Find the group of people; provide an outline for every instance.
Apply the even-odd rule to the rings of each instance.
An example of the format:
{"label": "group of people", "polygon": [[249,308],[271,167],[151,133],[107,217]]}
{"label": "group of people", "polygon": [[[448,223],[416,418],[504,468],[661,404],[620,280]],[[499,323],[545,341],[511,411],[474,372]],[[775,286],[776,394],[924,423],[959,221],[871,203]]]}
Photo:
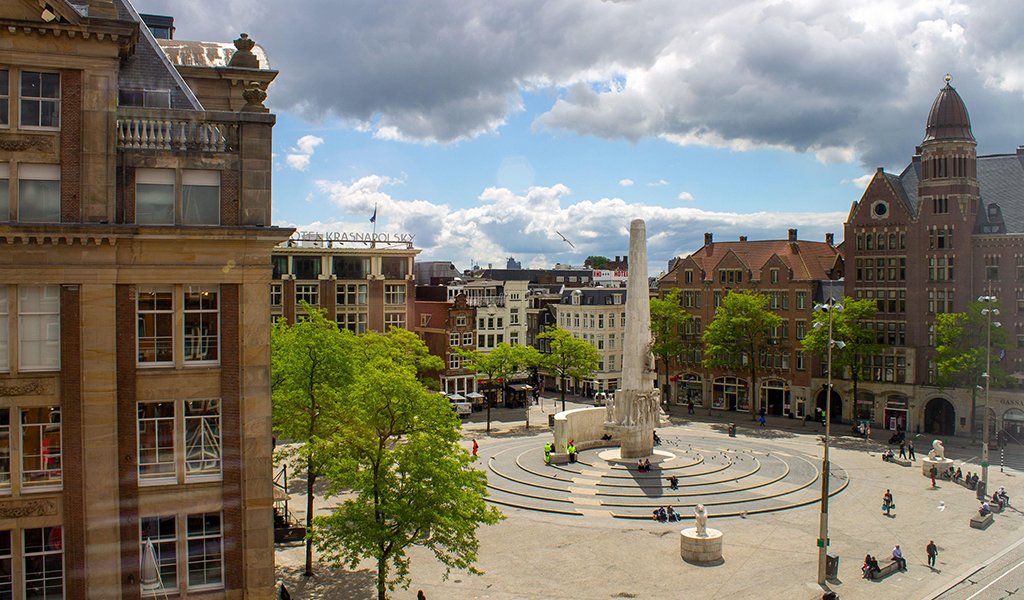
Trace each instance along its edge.
{"label": "group of people", "polygon": [[650,472],[651,468],[649,459],[638,459],[637,468],[639,472]]}
{"label": "group of people", "polygon": [[653,511],[654,519],[660,522],[675,522],[681,519],[671,506],[666,507],[659,507]]}
{"label": "group of people", "polygon": [[[873,579],[876,573],[881,571],[877,559],[869,554],[867,554],[862,567],[863,578]],[[900,545],[896,544],[892,551],[891,562],[897,563],[897,568],[902,571],[906,571],[906,560],[903,555]],[[929,567],[934,567],[936,562],[938,551],[934,541],[931,539],[926,547],[927,558]]]}
{"label": "group of people", "polygon": [[1009,506],[1009,497],[1002,485],[998,490],[994,492],[991,498],[991,504],[987,501],[983,501],[978,513],[982,516],[986,516],[992,512],[991,506],[994,505],[998,506],[1001,512],[1006,506]]}
{"label": "group of people", "polygon": [[[576,462],[577,450],[574,444],[574,440],[570,440],[566,447],[566,451],[569,457],[569,462],[573,463]],[[549,442],[547,442],[544,447],[544,456],[546,464],[550,464],[550,456],[553,451],[553,445]],[[474,455],[476,450],[475,441],[474,442]]]}

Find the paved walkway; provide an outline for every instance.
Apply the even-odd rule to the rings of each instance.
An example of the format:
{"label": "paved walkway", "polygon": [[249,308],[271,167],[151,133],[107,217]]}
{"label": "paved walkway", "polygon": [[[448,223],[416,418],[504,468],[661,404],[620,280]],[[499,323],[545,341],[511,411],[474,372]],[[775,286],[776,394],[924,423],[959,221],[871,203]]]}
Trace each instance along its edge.
{"label": "paved walkway", "polygon": [[[821,598],[822,588],[815,583],[819,508],[816,504],[774,512],[712,519],[711,526],[724,531],[724,564],[706,568],[683,562],[679,556],[679,525],[613,517],[573,501],[573,515],[500,506],[508,518],[500,524],[479,530],[481,577],[453,571],[448,581],[429,552],[417,548],[412,553],[412,588],[397,591],[392,597],[414,599],[419,588],[432,600],[494,599],[723,598]],[[917,437],[918,461],[910,468],[882,462],[879,455],[890,432],[876,432],[870,441],[835,435],[829,458],[849,476],[849,486],[830,501],[830,551],[840,555],[839,578],[829,586],[844,598],[901,599],[928,598],[953,583],[967,570],[1015,542],[1024,532],[1022,514],[1013,508],[997,516],[992,527],[984,531],[971,529],[968,523],[978,504],[972,491],[944,481],[934,489],[921,473],[920,458],[931,448],[931,438]],[[672,424],[657,431],[668,440],[701,440],[703,448],[767,453],[773,450],[820,466],[822,428],[786,419],[769,419],[769,427],[761,429],[738,414],[707,418],[707,411],[690,419],[673,408]],[[475,438],[480,445],[480,469],[486,469],[490,458],[515,453],[529,469],[544,471],[536,449],[550,438],[546,415],[536,406],[531,409],[529,432],[523,429],[524,410],[492,409],[490,436],[477,415],[463,425],[466,448]],[[305,581],[300,575],[304,552],[301,546],[278,546],[278,575],[295,598],[374,598],[371,562],[350,571],[317,565],[317,577]],[[909,569],[876,583],[861,579],[860,568],[865,552],[885,559],[896,542],[902,546]],[[1001,474],[997,466],[991,473],[993,486],[1005,485],[1012,497],[1023,497],[1020,473],[1010,468]],[[980,449],[958,439],[947,443],[947,456],[959,462],[977,457]],[[927,568],[924,547],[933,538],[941,551],[936,569]],[[890,518],[880,511],[882,493],[891,488],[897,507]],[[555,484],[578,497],[590,494],[588,485]],[[728,416],[737,417],[737,438],[726,436]],[[293,509],[305,507],[304,497],[293,493]],[[492,486],[508,479],[490,472]],[[835,426],[833,434],[848,434],[849,426]],[[541,406],[549,414],[554,407],[547,398]],[[977,459],[963,470],[976,470]],[[802,493],[813,495],[813,485]],[[318,508],[328,504],[318,497]]]}

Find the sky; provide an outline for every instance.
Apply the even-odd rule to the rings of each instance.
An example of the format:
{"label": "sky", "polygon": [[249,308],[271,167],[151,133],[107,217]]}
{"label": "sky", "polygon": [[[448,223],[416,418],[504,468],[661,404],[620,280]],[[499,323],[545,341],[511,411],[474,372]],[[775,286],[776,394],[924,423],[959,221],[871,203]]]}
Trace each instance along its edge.
{"label": "sky", "polygon": [[1024,138],[1024,11],[1017,0],[690,0],[386,0],[132,0],[140,12],[173,15],[178,39],[230,42],[243,31],[264,48],[277,75],[266,102],[276,114],[273,185],[274,223],[309,231],[414,233],[420,260],[451,260],[461,270],[472,264],[502,266],[510,256],[529,268],[581,263],[589,255],[626,255],[630,219],[646,220],[651,275],[664,270],[668,260],[700,248],[706,231],[718,240],[786,238],[788,228],[798,228],[800,239],[823,241],[826,231],[842,240],[842,223],[877,167],[900,173],[922,139],[929,108],[948,74],[969,109],[979,154],[1012,153]]}

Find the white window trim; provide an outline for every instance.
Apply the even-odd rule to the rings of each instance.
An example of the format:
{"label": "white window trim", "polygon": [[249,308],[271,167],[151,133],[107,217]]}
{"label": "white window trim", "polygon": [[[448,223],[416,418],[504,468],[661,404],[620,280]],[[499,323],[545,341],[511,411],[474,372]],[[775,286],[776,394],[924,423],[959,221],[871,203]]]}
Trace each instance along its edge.
{"label": "white window trim", "polygon": [[[57,71],[44,69],[40,70],[32,69],[19,69],[17,72],[17,78],[16,82],[17,90],[17,94],[14,101],[18,102],[18,129],[28,131],[60,131],[63,120],[63,108],[62,104],[63,96],[63,86],[64,80],[61,72]],[[54,99],[45,99],[48,101],[56,100],[58,108],[58,124],[55,126],[39,126],[25,125],[21,123],[22,116],[20,103],[23,98],[21,83],[21,77],[23,72],[44,73],[55,74],[59,76],[58,96]],[[9,86],[10,84],[10,74],[9,76]],[[40,96],[38,99],[43,100]]]}
{"label": "white window trim", "polygon": [[[224,459],[223,428],[223,402],[221,398],[200,398],[198,399],[183,399],[181,414],[182,414],[181,443],[182,466],[185,482],[219,481],[223,479]],[[203,473],[190,475],[188,469],[188,454],[187,440],[189,420],[201,420],[214,418],[210,415],[188,416],[185,409],[185,402],[207,401],[215,399],[218,403],[218,413],[216,417],[218,421],[218,430],[219,468],[216,473]]]}
{"label": "white window trim", "polygon": [[190,570],[188,558],[188,542],[192,540],[203,539],[207,539],[212,536],[203,535],[201,536],[189,536],[187,526],[187,520],[189,516],[199,516],[213,513],[194,513],[185,517],[185,571],[186,583],[189,592],[223,589],[225,576],[224,553],[224,540],[225,532],[223,512],[218,512],[220,519],[220,530],[219,534],[220,544],[220,564],[221,582],[214,584],[201,584],[193,585],[188,579],[188,574]]}
{"label": "white window trim", "polygon": [[[180,302],[181,309],[182,353],[182,364],[186,367],[219,365],[223,354],[222,333],[222,294],[219,285],[205,286],[199,286],[185,285],[182,292]],[[216,312],[217,318],[217,358],[210,360],[190,360],[184,354],[184,343],[186,336],[184,329],[186,325],[185,316],[189,313],[203,313],[207,314]],[[185,297],[187,293],[209,291],[217,294],[217,305],[216,309],[185,310]]]}
{"label": "white window trim", "polygon": [[[63,429],[62,418],[60,422],[60,446],[61,476],[59,482],[40,485],[29,485],[25,479],[26,470],[24,461],[25,457],[24,446],[25,432],[25,425],[22,410],[36,408],[52,408],[60,415],[60,406],[53,406],[43,405],[41,406],[21,406],[17,408],[18,428],[18,455],[20,494],[25,495],[46,492],[58,491],[63,489],[64,454]],[[34,427],[42,425],[37,422],[29,425]],[[11,452],[13,465],[13,457],[15,453]]]}
{"label": "white window trim", "polygon": [[[145,487],[163,485],[173,485],[178,483],[178,471],[179,453],[177,429],[178,414],[177,404],[174,400],[144,400],[136,402],[136,442],[137,447],[136,458],[137,481],[139,487]],[[138,404],[155,404],[157,403],[171,403],[174,413],[171,418],[173,431],[172,436],[172,454],[174,458],[172,462],[174,468],[173,472],[157,476],[143,477],[141,471],[142,466],[141,449],[140,420],[138,416]],[[168,417],[149,418],[145,421],[166,420]]]}
{"label": "white window trim", "polygon": [[[139,308],[139,292],[150,292],[161,293],[171,292],[172,307],[170,312],[172,315],[172,360],[166,361],[141,362],[138,360],[139,352],[139,337],[136,333],[135,339],[136,343],[136,367],[144,369],[174,367],[176,363],[176,337],[175,333],[177,329],[176,322],[178,317],[175,309],[177,302],[174,286],[146,286],[145,289],[136,289],[136,331],[138,317],[140,313]],[[147,311],[146,314],[156,314],[165,313],[169,311]]]}
{"label": "white window trim", "polygon": [[[58,307],[56,313],[31,312],[24,311],[20,301],[20,291],[22,287],[18,285],[19,295],[19,301],[17,305],[18,327],[18,368],[19,372],[58,372],[61,368],[59,349],[57,356],[57,363],[55,366],[29,367],[24,366],[23,361],[24,356],[22,332],[25,331],[22,317],[27,316],[56,314],[58,318],[57,321],[58,333],[60,329],[59,286],[52,286],[58,289]],[[52,287],[47,285],[41,286],[24,286],[27,287]],[[61,341],[59,332],[57,341],[59,346]]]}

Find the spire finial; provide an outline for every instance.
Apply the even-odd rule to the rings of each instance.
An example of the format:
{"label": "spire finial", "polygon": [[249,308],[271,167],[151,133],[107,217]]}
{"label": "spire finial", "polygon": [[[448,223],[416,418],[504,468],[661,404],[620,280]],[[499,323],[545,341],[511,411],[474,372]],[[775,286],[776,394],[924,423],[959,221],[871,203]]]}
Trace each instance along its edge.
{"label": "spire finial", "polygon": [[945,81],[947,84],[948,85],[951,80],[951,76],[947,73],[945,76]]}

